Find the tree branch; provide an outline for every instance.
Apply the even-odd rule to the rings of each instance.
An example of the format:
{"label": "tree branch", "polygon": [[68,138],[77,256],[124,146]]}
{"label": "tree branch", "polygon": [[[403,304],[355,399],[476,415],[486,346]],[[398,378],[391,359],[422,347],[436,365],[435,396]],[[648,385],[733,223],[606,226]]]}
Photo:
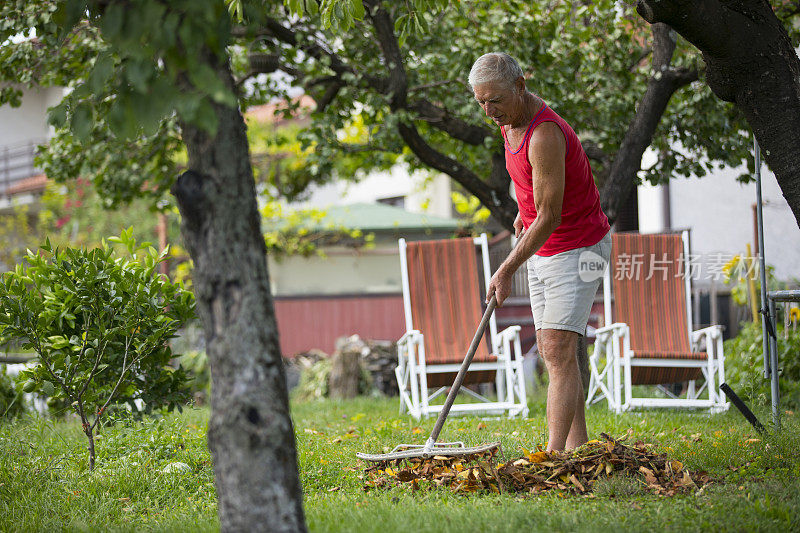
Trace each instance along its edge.
{"label": "tree branch", "polygon": [[724,101],[733,102],[743,113],[758,141],[765,159],[775,174],[782,192],[800,226],[800,143],[796,134],[800,120],[800,61],[785,26],[773,11],[772,4],[764,0],[638,0],[637,10],[649,23],[662,22],[668,23],[702,52],[705,63],[705,81],[716,96]]}
{"label": "tree branch", "polygon": [[491,136],[492,132],[485,126],[474,125],[453,116],[447,111],[424,99],[416,99],[408,104],[407,109],[418,114],[420,119],[428,122],[431,126],[444,132],[456,139],[475,146],[482,145],[487,138]]}
{"label": "tree branch", "polygon": [[[431,147],[421,136],[413,124],[399,123],[398,131],[405,142],[416,156],[425,164],[450,176],[465,188],[471,194],[475,196],[491,211],[493,216],[505,227],[512,227],[516,214],[515,204],[505,191],[492,189],[473,172],[465,166]],[[514,203],[514,208],[509,207]]]}
{"label": "tree branch", "polygon": [[[61,387],[64,392],[70,400],[75,401],[75,397],[73,395],[69,386],[60,378],[56,375],[54,370],[44,354],[39,337],[34,333],[32,336],[35,347],[35,349],[39,355],[39,359],[44,365],[50,375]],[[32,333],[36,331],[34,328],[31,328]]]}
{"label": "tree branch", "polygon": [[[443,154],[432,147],[422,138],[414,124],[401,121],[398,125],[398,133],[415,155],[425,164],[450,176],[481,201],[492,213],[501,224],[508,228],[512,228],[516,213],[516,206],[508,194],[507,181],[504,189],[497,190],[491,187],[476,174],[458,161]],[[375,6],[372,0],[365,0],[364,4],[368,7],[379,44],[390,72],[392,90],[390,104],[393,110],[402,109],[407,97],[407,79],[398,42],[394,30],[394,25],[389,14],[379,3]],[[440,120],[440,124],[446,124],[449,129],[454,123]],[[434,112],[430,107],[423,106],[428,112]],[[482,139],[487,135],[483,132]]]}
{"label": "tree branch", "polygon": [[674,69],[670,65],[676,44],[673,31],[667,26],[659,23],[651,26],[653,37],[653,56],[652,73],[646,89],[609,171],[601,192],[601,206],[612,223],[616,219],[623,202],[627,199],[637,180],[637,174],[641,167],[641,160],[644,152],[651,143],[656,129],[666,109],[671,96],[680,88],[699,78],[696,70],[682,69]]}
{"label": "tree branch", "polygon": [[[733,35],[748,35],[748,27],[752,28],[748,21],[748,10],[744,9],[737,17],[730,8],[723,6],[719,0],[674,0],[670,1],[654,0],[637,0],[636,11],[650,24],[663,23],[672,26],[685,28],[680,32],[685,35],[684,31],[690,32],[693,37],[689,39],[694,44],[703,51],[716,56],[725,56]],[[686,16],[687,12],[692,12],[691,18]]]}
{"label": "tree branch", "polygon": [[280,70],[296,78],[302,78],[302,72],[293,67],[281,63],[279,56],[275,54],[257,53],[248,54],[249,69],[247,73],[234,82],[237,87],[252,77],[262,73],[267,74]]}
{"label": "tree branch", "polygon": [[385,92],[390,95],[390,108],[394,111],[405,107],[407,98],[407,79],[403,59],[398,42],[394,34],[394,25],[389,14],[379,2],[375,9],[375,3],[371,1],[363,1],[370,15],[386,66],[389,71],[389,82]]}

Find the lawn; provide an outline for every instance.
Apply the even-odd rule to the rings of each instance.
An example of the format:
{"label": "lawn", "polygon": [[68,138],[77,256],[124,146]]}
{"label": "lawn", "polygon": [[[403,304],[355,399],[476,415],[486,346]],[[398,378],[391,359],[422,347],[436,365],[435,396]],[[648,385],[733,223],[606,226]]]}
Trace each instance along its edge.
{"label": "lawn", "polygon": [[[665,499],[648,493],[637,483],[624,480],[601,483],[592,498],[551,493],[534,497],[516,494],[457,495],[443,489],[412,492],[408,486],[364,492],[359,475],[363,466],[355,457],[357,451],[381,452],[399,443],[423,443],[434,420],[419,422],[398,414],[396,399],[362,398],[353,401],[294,403],[293,410],[307,519],[311,531],[511,531],[521,528],[534,531],[677,530],[787,531],[800,529],[800,427],[794,415],[787,415],[779,438],[761,439],[736,411],[716,415],[670,411],[650,411],[614,416],[598,405],[587,413],[590,436],[603,432],[651,442],[693,470],[707,470],[716,481],[696,494]],[[98,441],[98,466],[94,472],[87,471],[84,439],[78,424],[31,418],[0,425],[0,531],[106,530],[127,531],[205,531],[218,529],[211,463],[205,440],[208,410],[194,409],[158,420],[106,428]],[[448,422],[441,438],[474,444],[499,440],[507,457],[515,457],[545,441],[544,403],[535,401],[527,420],[452,418]],[[756,411],[764,422],[767,412]]]}

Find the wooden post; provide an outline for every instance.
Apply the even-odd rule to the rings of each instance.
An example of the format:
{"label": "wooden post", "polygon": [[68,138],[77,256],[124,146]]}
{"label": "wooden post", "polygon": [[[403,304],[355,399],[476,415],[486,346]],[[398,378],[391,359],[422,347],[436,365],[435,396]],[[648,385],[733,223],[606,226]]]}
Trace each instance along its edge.
{"label": "wooden post", "polygon": [[330,398],[339,399],[347,399],[356,397],[358,393],[360,373],[360,355],[358,351],[338,350],[332,356],[332,364],[329,379],[329,394]]}

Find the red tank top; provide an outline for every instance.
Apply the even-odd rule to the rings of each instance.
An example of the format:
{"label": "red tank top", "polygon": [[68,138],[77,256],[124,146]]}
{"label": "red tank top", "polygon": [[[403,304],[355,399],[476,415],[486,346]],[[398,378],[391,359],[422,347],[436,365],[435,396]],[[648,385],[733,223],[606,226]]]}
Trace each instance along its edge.
{"label": "red tank top", "polygon": [[588,159],[577,136],[567,122],[544,103],[530,123],[520,146],[515,150],[510,146],[503,127],[501,129],[505,142],[506,167],[513,181],[520,214],[525,228],[529,227],[537,215],[535,207],[532,177],[532,167],[528,159],[529,141],[533,131],[537,126],[545,122],[553,122],[559,126],[566,140],[565,171],[565,187],[561,215],[561,223],[535,255],[550,256],[566,251],[596,244],[607,234],[610,228],[607,218],[600,208],[599,193],[594,181]]}

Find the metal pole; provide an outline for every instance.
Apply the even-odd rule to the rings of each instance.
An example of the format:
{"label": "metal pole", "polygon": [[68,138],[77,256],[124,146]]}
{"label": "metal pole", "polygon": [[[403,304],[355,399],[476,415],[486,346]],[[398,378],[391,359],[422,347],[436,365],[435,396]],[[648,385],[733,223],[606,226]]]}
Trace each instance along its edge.
{"label": "metal pole", "polygon": [[770,347],[768,337],[768,322],[770,318],[768,310],[765,255],[763,228],[762,197],[761,182],[761,163],[760,148],[757,141],[754,136],[755,167],[756,193],[757,229],[758,239],[758,251],[760,282],[762,325],[764,379],[768,379],[771,373],[770,362]]}
{"label": "metal pole", "polygon": [[[779,404],[780,400],[779,381],[778,355],[777,344],[777,336],[772,336],[769,338],[770,352],[770,365],[772,370],[771,377],[771,392],[772,416],[774,429],[778,430],[780,426],[780,419]],[[775,306],[775,301],[769,298],[769,317],[776,317]]]}

